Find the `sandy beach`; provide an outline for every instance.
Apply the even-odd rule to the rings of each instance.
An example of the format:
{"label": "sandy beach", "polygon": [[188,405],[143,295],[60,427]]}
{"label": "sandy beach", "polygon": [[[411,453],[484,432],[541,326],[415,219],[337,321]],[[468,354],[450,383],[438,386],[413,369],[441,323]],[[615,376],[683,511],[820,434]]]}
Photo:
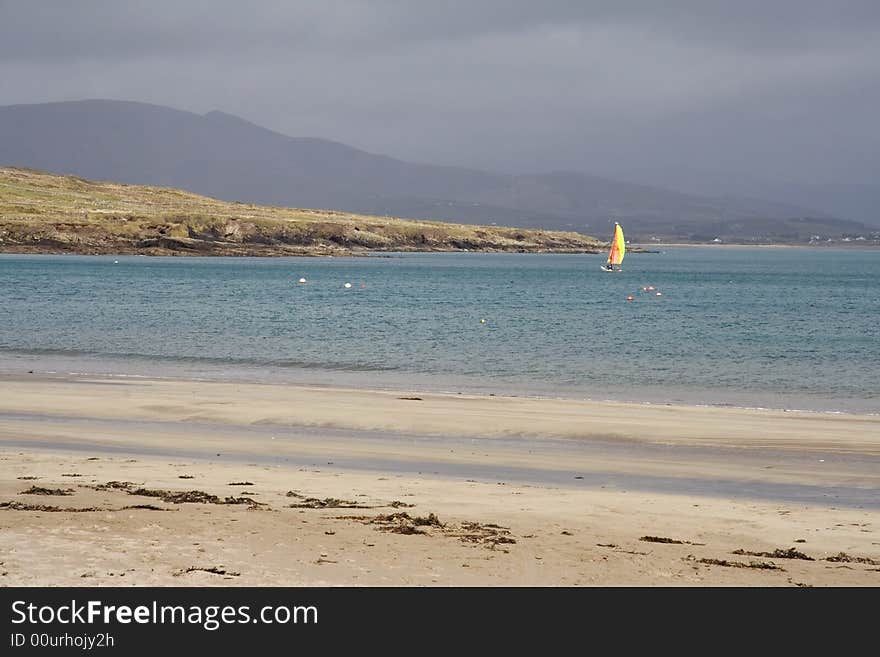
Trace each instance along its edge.
{"label": "sandy beach", "polygon": [[877,586],[880,580],[880,417],[854,415],[447,394],[435,394],[235,383],[30,375],[0,379],[0,585],[272,585],[583,586]]}

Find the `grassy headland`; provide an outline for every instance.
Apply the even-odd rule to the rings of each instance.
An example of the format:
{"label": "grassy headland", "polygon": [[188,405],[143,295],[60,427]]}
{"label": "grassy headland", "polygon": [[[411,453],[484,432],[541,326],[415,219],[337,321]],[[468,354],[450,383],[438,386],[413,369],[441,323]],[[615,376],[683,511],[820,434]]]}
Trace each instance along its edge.
{"label": "grassy headland", "polygon": [[0,252],[19,253],[137,254],[170,255],[348,255],[364,251],[417,251],[598,252],[604,245],[594,238],[577,233],[463,224],[362,215],[326,210],[284,208],[221,201],[175,189],[93,181],[20,168],[0,167]]}

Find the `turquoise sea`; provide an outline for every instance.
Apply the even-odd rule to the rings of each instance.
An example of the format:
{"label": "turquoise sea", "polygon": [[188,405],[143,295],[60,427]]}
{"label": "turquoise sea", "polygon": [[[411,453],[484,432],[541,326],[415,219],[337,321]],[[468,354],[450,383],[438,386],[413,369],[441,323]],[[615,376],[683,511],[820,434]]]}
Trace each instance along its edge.
{"label": "turquoise sea", "polygon": [[670,403],[708,404],[880,413],[880,251],[795,248],[662,247],[658,253],[629,253],[620,274],[599,271],[605,256],[458,253],[384,254],[352,258],[191,258],[183,257],[0,255],[0,374],[73,373],[278,382]]}

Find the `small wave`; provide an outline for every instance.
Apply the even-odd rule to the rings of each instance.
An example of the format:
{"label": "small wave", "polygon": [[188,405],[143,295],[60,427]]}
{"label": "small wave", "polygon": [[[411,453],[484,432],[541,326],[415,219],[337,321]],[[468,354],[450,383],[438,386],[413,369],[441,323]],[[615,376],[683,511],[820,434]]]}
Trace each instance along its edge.
{"label": "small wave", "polygon": [[19,355],[34,356],[87,357],[112,359],[122,361],[136,361],[199,364],[222,366],[276,367],[286,369],[320,370],[346,372],[365,372],[398,371],[399,367],[390,365],[359,362],[321,362],[292,359],[273,359],[180,355],[154,354],[131,352],[126,353],[107,351],[50,348],[8,349],[0,347],[0,352]]}
{"label": "small wave", "polygon": [[8,347],[4,345],[0,345],[0,352],[16,355],[31,356],[80,356],[99,355],[99,352],[84,350],[49,348],[29,348],[25,349]]}
{"label": "small wave", "polygon": [[319,363],[303,361],[289,360],[283,360],[279,361],[265,361],[266,365],[285,368],[327,370],[332,371],[355,372],[399,371],[401,368],[395,366],[364,363]]}

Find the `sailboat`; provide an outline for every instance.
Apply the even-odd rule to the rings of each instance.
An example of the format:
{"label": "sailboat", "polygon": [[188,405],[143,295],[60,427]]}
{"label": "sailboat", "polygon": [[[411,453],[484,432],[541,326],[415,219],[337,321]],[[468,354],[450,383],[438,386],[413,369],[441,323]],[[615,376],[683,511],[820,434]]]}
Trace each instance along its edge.
{"label": "sailboat", "polygon": [[621,266],[625,253],[626,249],[624,237],[622,229],[619,223],[615,222],[615,227],[606,264],[602,266],[602,271],[621,271]]}

